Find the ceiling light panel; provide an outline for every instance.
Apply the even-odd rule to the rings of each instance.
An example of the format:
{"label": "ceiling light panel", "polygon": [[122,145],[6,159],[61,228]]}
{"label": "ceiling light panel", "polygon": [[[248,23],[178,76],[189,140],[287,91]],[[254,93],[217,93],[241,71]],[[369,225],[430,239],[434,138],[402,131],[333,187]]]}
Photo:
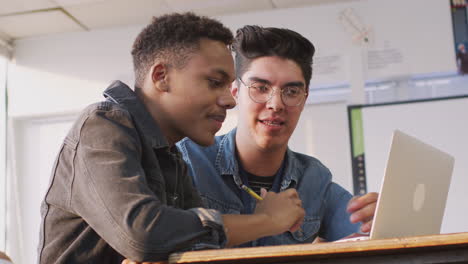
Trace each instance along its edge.
{"label": "ceiling light panel", "polygon": [[56,4],[50,0],[0,0],[1,4],[0,5],[0,16],[2,15],[16,13],[25,12],[35,10],[45,9],[57,7],[57,4]]}
{"label": "ceiling light panel", "polygon": [[276,7],[279,8],[284,8],[297,7],[314,5],[325,4],[329,4],[341,2],[345,2],[354,1],[352,0],[271,0]]}
{"label": "ceiling light panel", "polygon": [[107,0],[50,0],[52,1],[59,5],[63,7],[67,6],[82,5],[87,5],[95,3],[104,2]]}
{"label": "ceiling light panel", "polygon": [[64,6],[64,9],[84,25],[88,28],[93,29],[117,26],[140,24],[146,24],[150,22],[152,17],[155,16],[170,12],[164,0],[99,0],[92,3],[86,3],[68,6]]}
{"label": "ceiling light panel", "polygon": [[17,15],[0,17],[0,31],[15,39],[19,38],[63,32],[76,31],[82,30],[81,27],[59,10],[54,11],[31,13]]}
{"label": "ceiling light panel", "polygon": [[166,0],[168,6],[173,10],[177,12],[183,12],[192,11],[198,14],[214,16],[225,14],[255,11],[272,9],[273,6],[270,0],[238,0],[234,1],[230,0],[196,0],[191,1],[183,0]]}

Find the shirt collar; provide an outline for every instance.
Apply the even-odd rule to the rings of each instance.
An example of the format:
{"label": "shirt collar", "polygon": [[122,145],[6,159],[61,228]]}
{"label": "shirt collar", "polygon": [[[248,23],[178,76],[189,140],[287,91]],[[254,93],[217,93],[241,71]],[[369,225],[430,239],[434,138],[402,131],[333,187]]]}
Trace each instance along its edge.
{"label": "shirt collar", "polygon": [[142,132],[143,136],[147,138],[153,148],[162,148],[169,147],[168,142],[157,123],[146,108],[141,100],[137,97],[136,93],[129,88],[126,84],[120,81],[114,81],[103,93],[104,97],[109,100],[122,106],[129,111],[134,121]]}
{"label": "shirt collar", "polygon": [[[219,175],[232,175],[236,184],[241,185],[242,181],[239,175],[239,167],[237,159],[235,153],[236,149],[235,144],[235,140],[237,128],[235,128],[226,135],[222,136],[218,147],[216,159],[215,166],[218,171]],[[298,179],[303,172],[303,166],[297,159],[293,152],[288,147],[285,159],[286,159],[286,163],[283,172],[283,177],[280,188],[281,191],[291,187],[296,187],[297,185]]]}

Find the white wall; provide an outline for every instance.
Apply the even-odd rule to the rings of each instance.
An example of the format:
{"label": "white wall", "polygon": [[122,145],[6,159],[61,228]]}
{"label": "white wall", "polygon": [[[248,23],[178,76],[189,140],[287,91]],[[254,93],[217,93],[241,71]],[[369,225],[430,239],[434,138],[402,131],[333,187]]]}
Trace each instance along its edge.
{"label": "white wall", "polygon": [[120,79],[133,84],[133,74],[130,50],[133,40],[141,27],[128,27],[115,29],[53,35],[53,36],[22,40],[16,42],[15,56],[16,64],[10,68],[9,93],[9,116],[29,116],[78,111],[87,105],[102,98],[101,93],[112,80]]}
{"label": "white wall", "polygon": [[[392,1],[380,0],[363,0],[320,6],[247,13],[220,17],[218,18],[233,30],[246,24],[287,27],[297,31],[311,40],[317,46],[315,72],[312,85],[321,85],[333,83],[347,83],[358,68],[353,58],[355,48],[352,42],[352,35],[347,32],[339,21],[340,12],[351,7],[359,17],[363,24],[373,29],[373,41],[363,50],[380,51],[392,48],[402,53],[403,59],[400,63],[390,64],[386,67],[368,70],[364,76],[372,78],[456,70],[453,46],[449,2],[444,0],[396,0]],[[131,45],[141,26],[129,27],[64,34],[20,40],[16,42],[15,50],[16,66],[11,72],[9,114],[16,116],[79,110],[84,106],[100,98],[100,93],[112,79],[133,80],[130,52]],[[328,58],[335,55],[334,70],[324,70],[320,58]]]}
{"label": "white wall", "polygon": [[[22,193],[18,198],[20,207],[17,213],[24,218],[12,233],[19,244],[23,240],[21,251],[30,253],[14,263],[28,263],[34,260],[36,252],[35,237],[38,233],[38,202],[42,199],[49,173],[50,159],[57,151],[56,146],[62,138],[64,125],[57,129],[54,123],[33,123],[66,113],[75,113],[87,105],[101,99],[101,94],[111,80],[121,79],[132,85],[133,80],[130,50],[133,40],[142,27],[134,26],[86,32],[61,34],[20,40],[15,43],[15,65],[9,71],[9,116],[16,122],[22,119],[18,136],[25,136],[24,141],[19,139],[15,157],[19,189]],[[312,84],[317,85],[349,82],[353,76],[360,76],[362,80],[353,83],[363,83],[365,78],[371,78],[455,70],[451,23],[449,16],[449,2],[445,0],[414,0],[410,1],[363,0],[340,4],[240,14],[220,17],[221,21],[234,30],[246,24],[258,24],[266,26],[288,27],[301,33],[312,41],[317,49],[315,72]],[[352,186],[348,130],[345,101],[333,104],[309,105],[305,108],[299,125],[290,142],[291,149],[316,156],[328,166],[334,174],[335,180],[351,191]],[[351,42],[352,37],[341,25],[338,18],[341,12],[351,6],[361,18],[363,24],[373,29],[373,40],[371,44],[356,48]],[[362,69],[363,58],[356,59],[356,50],[364,54],[368,51],[384,50],[394,48],[404,55],[403,61],[377,70]],[[51,146],[34,149],[31,138],[43,140]],[[234,111],[229,116],[225,130],[235,124],[236,117]],[[320,58],[336,58],[330,65],[321,64]],[[30,188],[22,185],[33,182],[36,188]],[[44,156],[42,160],[36,158]]]}
{"label": "white wall", "polygon": [[11,123],[11,129],[14,136],[10,137],[11,143],[15,144],[15,151],[10,159],[16,164],[14,173],[16,177],[10,177],[14,183],[9,193],[9,202],[14,204],[14,209],[8,218],[8,228],[7,237],[9,238],[7,250],[14,263],[35,263],[37,255],[37,247],[39,239],[40,213],[40,206],[48,186],[53,164],[62,142],[74,119],[74,115],[67,115],[63,116],[54,116],[46,118],[18,118]]}
{"label": "white wall", "polygon": [[[339,18],[343,11],[351,9],[356,18],[351,22],[357,26],[361,25],[371,31],[369,44],[361,45],[363,54],[369,51],[380,52],[381,57],[391,51],[398,52],[402,57],[400,62],[389,63],[380,67],[368,67],[365,74],[370,79],[435,72],[456,71],[450,8],[450,2],[443,0],[362,0],[314,7],[249,13],[222,17],[222,21],[235,30],[243,25],[252,24],[290,28],[300,33],[313,42],[316,47],[315,64],[324,58],[336,57],[337,62],[332,64],[336,68],[327,70],[321,68],[324,64],[315,65],[315,74],[312,85],[348,82],[355,70],[360,67],[352,56],[356,45],[353,41],[355,34],[347,30],[349,26],[344,25]],[[386,58],[380,58],[379,62],[386,63]]]}
{"label": "white wall", "polygon": [[305,107],[300,120],[290,141],[290,149],[311,155],[317,158],[332,171],[334,181],[338,183],[351,192],[353,191],[351,162],[350,153],[350,146],[347,116],[347,106],[346,102],[337,102],[333,103],[316,105],[309,105]]}
{"label": "white wall", "polygon": [[7,63],[7,59],[0,54],[0,251],[5,251],[5,243],[6,205],[6,174],[5,176],[6,168],[6,126],[7,122],[6,117],[6,83]]}

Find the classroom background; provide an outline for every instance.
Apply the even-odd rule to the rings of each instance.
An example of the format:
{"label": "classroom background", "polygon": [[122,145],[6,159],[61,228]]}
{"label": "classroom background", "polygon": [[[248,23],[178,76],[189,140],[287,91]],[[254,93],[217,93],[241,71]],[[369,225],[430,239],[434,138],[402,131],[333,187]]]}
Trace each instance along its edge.
{"label": "classroom background", "polygon": [[[456,152],[456,175],[452,181],[442,233],[468,232],[468,197],[464,189],[468,182],[468,128],[467,113],[468,77],[459,73],[456,57],[457,43],[468,43],[467,14],[466,1],[434,0],[255,0],[113,0],[0,0],[0,251],[7,251],[16,264],[36,262],[40,217],[39,207],[48,185],[52,165],[65,135],[78,112],[89,104],[102,99],[102,92],[112,80],[119,79],[132,86],[133,76],[130,48],[137,33],[155,15],[176,11],[190,11],[215,17],[233,30],[247,24],[290,28],[302,34],[314,43],[316,51],[308,101],[290,144],[290,149],[317,157],[331,170],[335,181],[353,193],[354,189],[348,114],[348,106],[404,102],[418,100],[428,101],[449,97],[461,98],[467,103],[458,108],[440,107],[423,109],[422,114],[429,122],[420,122],[422,117],[401,114],[403,123],[394,122],[387,116],[399,112],[398,105],[385,113],[373,113],[366,116],[365,124],[368,135],[383,124],[390,130],[396,126],[410,126],[414,135],[426,131],[421,137],[448,152]],[[384,132],[382,138],[367,136],[366,145],[370,153],[378,153],[382,157],[375,167],[370,159],[366,176],[370,185],[367,190],[377,191],[384,169],[381,164],[391,139]],[[228,117],[219,135],[228,131],[236,125],[237,111],[228,110]],[[433,111],[441,114],[441,120],[449,119],[454,122],[441,125],[435,121]],[[437,137],[431,138],[431,125],[439,128]],[[420,110],[423,104],[410,104]],[[450,106],[452,101],[448,100],[443,104]]]}

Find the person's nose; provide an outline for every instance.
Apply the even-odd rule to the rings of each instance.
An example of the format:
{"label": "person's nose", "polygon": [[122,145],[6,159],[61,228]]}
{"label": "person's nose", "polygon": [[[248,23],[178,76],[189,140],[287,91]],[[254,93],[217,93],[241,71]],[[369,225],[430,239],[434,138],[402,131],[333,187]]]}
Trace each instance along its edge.
{"label": "person's nose", "polygon": [[231,93],[230,89],[225,89],[223,93],[218,97],[218,105],[226,109],[231,109],[235,107],[236,103],[236,102],[234,98]]}
{"label": "person's nose", "polygon": [[267,108],[270,109],[271,109],[276,112],[279,112],[283,110],[285,106],[282,100],[281,95],[281,90],[279,89],[274,89],[273,92],[272,96],[268,102],[267,103]]}

